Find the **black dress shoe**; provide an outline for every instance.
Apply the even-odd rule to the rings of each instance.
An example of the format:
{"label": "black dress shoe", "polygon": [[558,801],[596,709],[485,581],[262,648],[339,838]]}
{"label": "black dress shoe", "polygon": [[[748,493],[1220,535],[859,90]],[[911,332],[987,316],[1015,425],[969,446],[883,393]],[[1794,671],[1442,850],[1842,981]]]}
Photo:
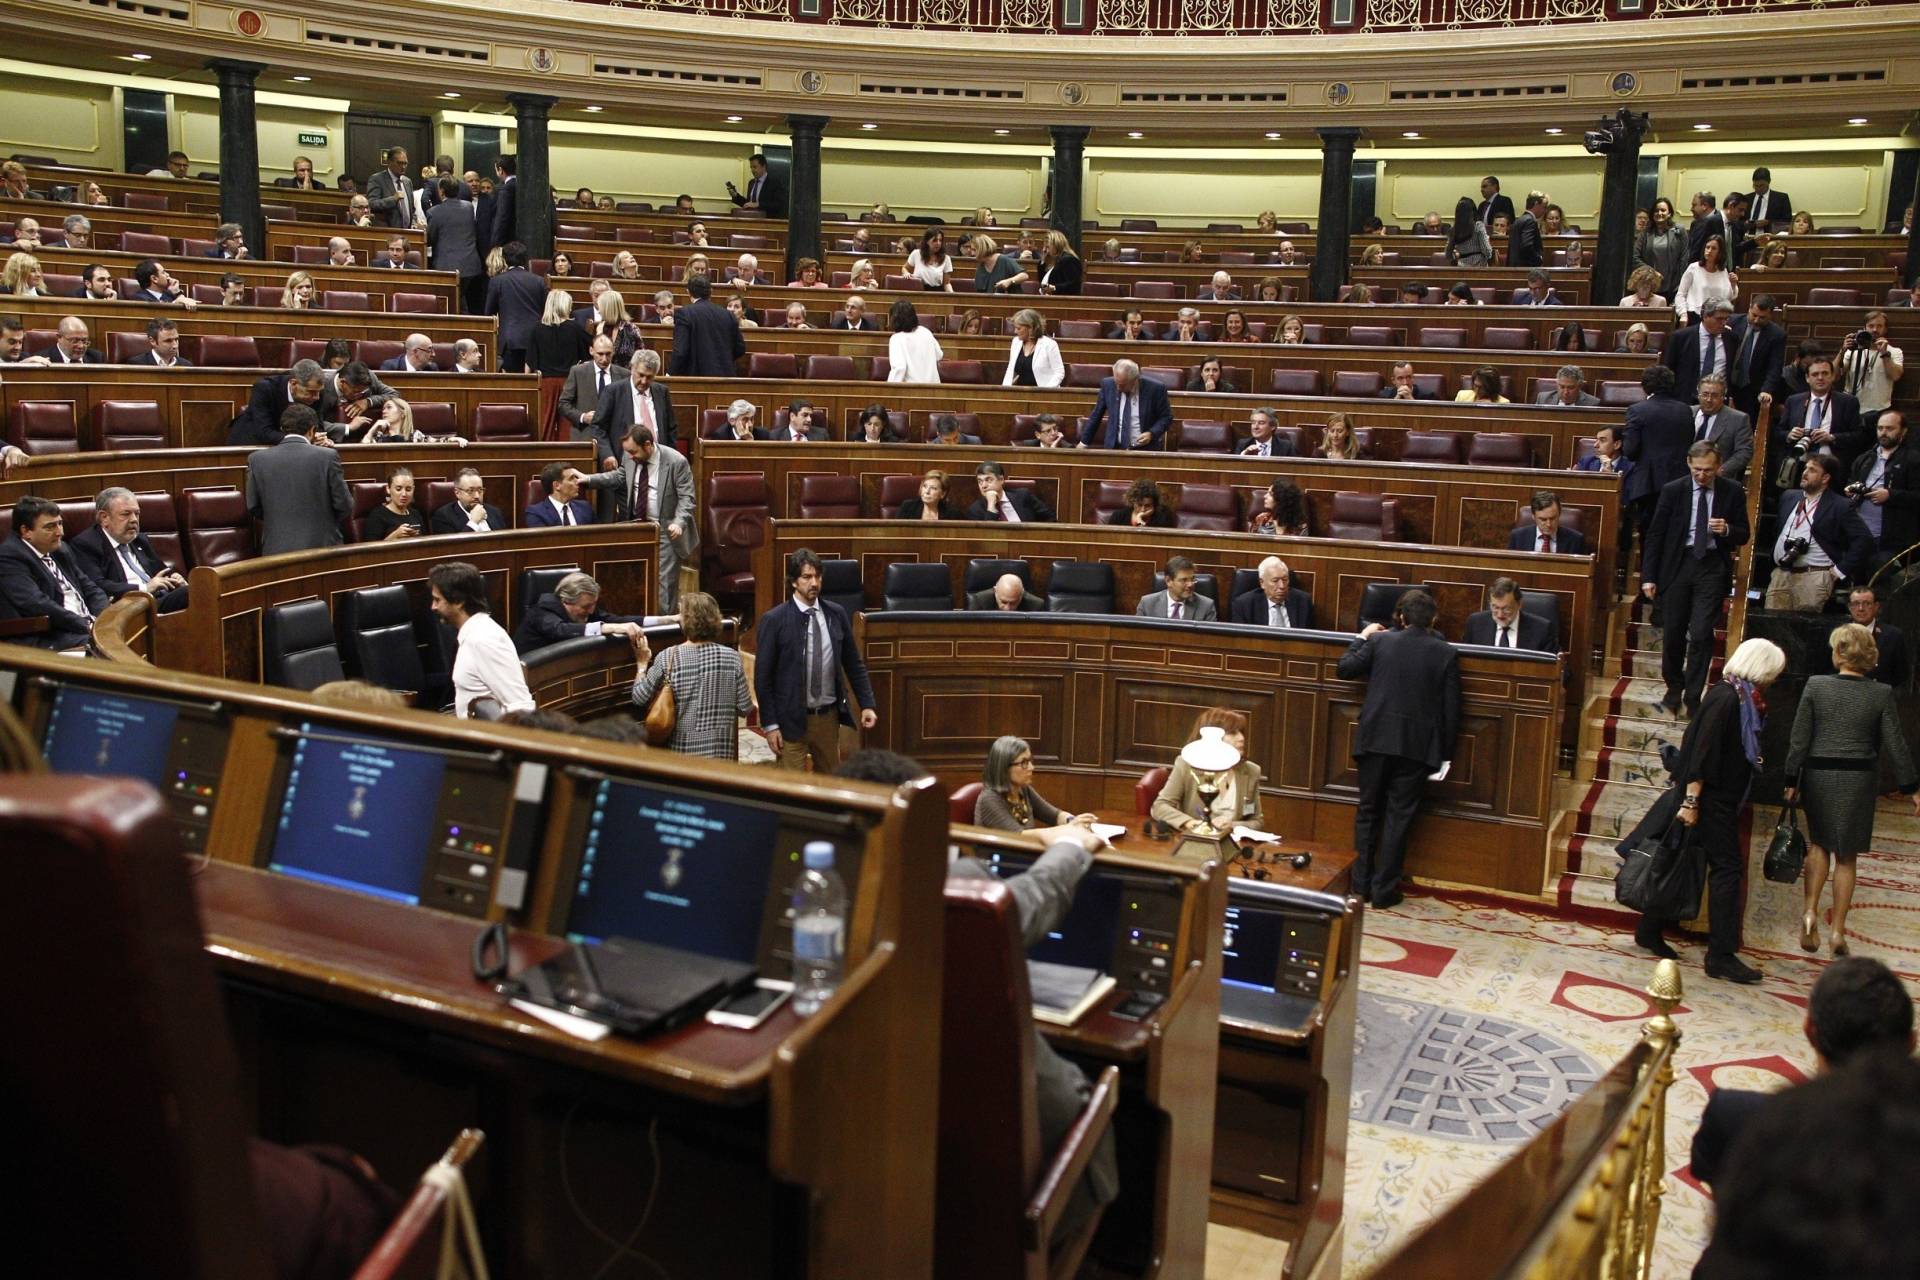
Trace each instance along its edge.
{"label": "black dress shoe", "polygon": [[1736,957],[1717,957],[1709,956],[1705,965],[1705,971],[1710,978],[1746,985],[1756,984],[1762,981],[1764,975],[1758,970],[1746,964]]}
{"label": "black dress shoe", "polygon": [[1659,758],[1664,769],[1670,774],[1677,774],[1680,760],[1678,745],[1666,742],[1659,747]]}
{"label": "black dress shoe", "polygon": [[1678,691],[1668,691],[1660,701],[1660,705],[1669,712],[1676,715],[1680,712],[1683,704],[1683,697]]}
{"label": "black dress shoe", "polygon": [[1398,905],[1404,901],[1404,895],[1396,888],[1374,897],[1371,901],[1371,906],[1376,909],[1389,909]]}
{"label": "black dress shoe", "polygon": [[1657,958],[1677,960],[1681,957],[1659,934],[1646,935],[1636,932],[1635,943],[1650,952]]}

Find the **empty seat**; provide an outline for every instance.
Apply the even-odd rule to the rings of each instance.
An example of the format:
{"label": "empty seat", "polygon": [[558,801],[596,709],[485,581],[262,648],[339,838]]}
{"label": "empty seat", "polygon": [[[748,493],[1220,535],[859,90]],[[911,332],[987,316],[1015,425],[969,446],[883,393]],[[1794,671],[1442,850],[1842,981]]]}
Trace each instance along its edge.
{"label": "empty seat", "polygon": [[706,529],[702,545],[703,565],[702,580],[707,589],[719,595],[751,597],[753,590],[752,553],[764,543],[770,512],[765,478],[759,473],[723,473],[708,476],[705,511]]}
{"label": "empty seat", "polygon": [[1271,372],[1270,389],[1277,394],[1290,395],[1319,395],[1321,385],[1319,372],[1315,369],[1296,369],[1276,368]]}
{"label": "empty seat", "polygon": [[1414,462],[1459,463],[1462,459],[1459,437],[1449,433],[1409,431],[1402,451],[1401,462]]}
{"label": "empty seat", "polygon": [[284,286],[257,286],[251,290],[251,305],[264,308],[279,308],[285,292]]}
{"label": "empty seat", "polygon": [[299,244],[293,246],[293,261],[299,265],[322,265],[328,261],[328,247],[323,244]]}
{"label": "empty seat", "polygon": [[798,377],[797,356],[790,353],[764,352],[753,352],[748,355],[747,377],[756,378],[793,380]]}
{"label": "empty seat", "polygon": [[1078,362],[1068,364],[1067,371],[1066,385],[1070,387],[1097,388],[1105,378],[1110,377],[1112,373],[1111,366],[1106,364]]}
{"label": "empty seat", "polygon": [[1072,340],[1100,339],[1103,335],[1103,326],[1100,321],[1079,319],[1080,320],[1060,320],[1058,338]]}
{"label": "empty seat", "polygon": [[207,334],[200,337],[198,363],[204,366],[238,368],[263,368],[259,350],[254,338],[250,336]]}
{"label": "empty seat", "polygon": [[1426,326],[1419,331],[1417,346],[1425,348],[1462,348],[1466,346],[1467,330],[1463,328]]}
{"label": "empty seat", "polygon": [[1617,380],[1604,380],[1599,384],[1598,391],[1599,397],[1603,405],[1612,406],[1628,406],[1646,399],[1646,393],[1639,381]]}
{"label": "empty seat", "polygon": [[218,305],[224,296],[223,291],[219,285],[211,284],[193,284],[190,288],[190,295],[195,302],[201,305]]}
{"label": "empty seat", "polygon": [[77,453],[81,448],[75,414],[75,403],[69,400],[18,400],[12,404],[9,415],[9,440],[31,456]]}
{"label": "empty seat", "polygon": [[365,311],[373,309],[367,291],[323,290],[320,296],[321,309],[339,311]]}
{"label": "empty seat", "polygon": [[329,681],[343,679],[346,674],[336,645],[330,613],[324,600],[312,598],[268,607],[262,617],[262,678],[267,684],[310,691]]}
{"label": "empty seat", "polygon": [[1383,385],[1383,376],[1378,370],[1335,370],[1333,377],[1332,394],[1336,396],[1361,397],[1375,397]]}
{"label": "empty seat", "polygon": [[444,436],[458,433],[454,404],[442,401],[411,401],[415,431],[430,436]]}
{"label": "empty seat", "polygon": [[358,589],[341,597],[341,630],[346,643],[345,666],[349,675],[395,690],[417,695],[425,686],[426,677],[414,626],[413,602],[405,586],[388,585]]}
{"label": "empty seat", "polygon": [[1482,432],[1474,436],[1469,447],[1466,460],[1469,465],[1524,467],[1531,465],[1531,456],[1526,437],[1516,434]]}
{"label": "empty seat", "polygon": [[391,312],[409,314],[445,314],[448,310],[448,304],[444,298],[431,294],[408,292],[396,292],[390,295],[389,306]]}
{"label": "empty seat", "polygon": [[1191,420],[1181,419],[1177,425],[1178,450],[1186,452],[1232,453],[1234,440],[1232,429],[1227,422],[1208,420]]}
{"label": "empty seat", "polygon": [[1806,298],[1806,306],[1838,306],[1851,307],[1861,305],[1860,291],[1849,288],[1825,287],[1815,287],[1808,290]]}
{"label": "empty seat", "polygon": [[860,483],[857,476],[823,475],[808,475],[801,478],[799,501],[799,517],[803,519],[830,519],[849,520],[861,518]]}
{"label": "empty seat", "polygon": [[123,194],[121,202],[124,208],[161,211],[167,210],[169,206],[166,195],[161,193],[140,191],[128,191]]}
{"label": "empty seat", "polygon": [[884,582],[882,609],[888,611],[945,611],[954,608],[951,575],[945,563],[895,563],[887,566]]}
{"label": "empty seat", "polygon": [[805,376],[809,380],[853,381],[858,377],[853,357],[842,355],[808,355]]}
{"label": "empty seat", "polygon": [[1399,541],[1400,531],[1397,516],[1397,501],[1378,494],[1368,493],[1336,492],[1333,496],[1327,531],[1328,537],[1380,541]]}
{"label": "empty seat", "polygon": [[171,494],[161,491],[136,493],[141,519],[141,531],[167,566],[183,573],[188,566],[183,551],[176,510]]}
{"label": "empty seat", "polygon": [[371,369],[377,370],[388,361],[403,354],[405,345],[401,340],[361,338],[354,345],[354,359],[367,365]]}
{"label": "empty seat", "polygon": [[981,360],[942,360],[938,362],[939,377],[942,383],[981,384],[985,382],[984,364]]}
{"label": "empty seat", "polygon": [[197,566],[214,567],[257,555],[251,518],[242,492],[236,487],[186,489],[184,497],[183,525],[192,562]]}
{"label": "empty seat", "polygon": [[174,253],[173,241],[164,234],[134,231],[122,231],[120,239],[122,252],[146,256],[166,256]]}
{"label": "empty seat", "polygon": [[1182,529],[1210,530],[1232,532],[1241,526],[1239,503],[1230,485],[1188,484],[1181,488],[1175,526]]}
{"label": "empty seat", "polygon": [[1361,625],[1376,622],[1386,625],[1390,624],[1401,597],[1408,592],[1422,588],[1419,583],[1371,582],[1366,585],[1363,593],[1358,620]]}
{"label": "empty seat", "polygon": [[1114,612],[1115,578],[1111,564],[1055,560],[1052,565],[1047,608],[1051,612],[1106,614]]}
{"label": "empty seat", "polygon": [[470,435],[475,442],[530,441],[535,438],[531,416],[526,406],[519,404],[479,404],[474,407]]}
{"label": "empty seat", "polygon": [[110,451],[165,448],[167,444],[165,425],[159,402],[147,400],[101,400],[94,403],[92,412],[94,437],[100,448]]}
{"label": "empty seat", "polygon": [[879,497],[882,518],[896,518],[900,506],[909,499],[917,496],[920,477],[915,475],[890,474],[881,477]]}
{"label": "empty seat", "polygon": [[105,357],[108,364],[129,364],[146,354],[152,347],[144,332],[112,331],[105,335]]}
{"label": "empty seat", "polygon": [[864,587],[859,560],[834,558],[822,560],[822,576],[821,599],[838,605],[851,616],[865,610]]}
{"label": "empty seat", "polygon": [[1132,293],[1135,298],[1166,300],[1184,299],[1186,295],[1183,286],[1170,281],[1137,281],[1133,287]]}
{"label": "empty seat", "polygon": [[1396,346],[1402,344],[1402,331],[1385,326],[1365,325],[1355,325],[1348,329],[1348,344],[1353,345],[1382,346]]}

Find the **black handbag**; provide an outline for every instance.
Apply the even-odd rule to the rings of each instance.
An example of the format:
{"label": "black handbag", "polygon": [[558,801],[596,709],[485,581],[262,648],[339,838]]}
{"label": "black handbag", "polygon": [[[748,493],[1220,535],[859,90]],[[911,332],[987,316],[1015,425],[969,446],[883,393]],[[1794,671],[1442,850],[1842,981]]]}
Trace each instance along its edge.
{"label": "black handbag", "polygon": [[1697,917],[1706,881],[1705,859],[1696,839],[1696,831],[1676,817],[1658,842],[1637,844],[1626,851],[1624,862],[1616,875],[1615,899],[1622,905],[1658,920],[1677,921]]}
{"label": "black handbag", "polygon": [[1764,855],[1763,874],[1768,881],[1785,884],[1793,883],[1798,879],[1807,853],[1807,839],[1796,820],[1800,791],[1796,780],[1796,799],[1788,804],[1782,814]]}

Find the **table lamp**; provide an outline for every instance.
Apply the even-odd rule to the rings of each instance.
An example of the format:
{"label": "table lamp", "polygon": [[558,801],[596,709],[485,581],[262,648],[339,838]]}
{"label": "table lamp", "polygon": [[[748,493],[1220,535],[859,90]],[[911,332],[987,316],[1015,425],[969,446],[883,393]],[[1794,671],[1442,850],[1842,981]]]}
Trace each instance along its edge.
{"label": "table lamp", "polygon": [[1183,832],[1173,850],[1173,855],[1207,859],[1229,851],[1230,832],[1222,832],[1214,827],[1211,820],[1212,808],[1221,788],[1221,775],[1234,768],[1243,759],[1239,750],[1226,740],[1224,729],[1218,726],[1203,726],[1196,737],[1181,750],[1180,757],[1194,774],[1196,789],[1202,798],[1204,810],[1199,828]]}

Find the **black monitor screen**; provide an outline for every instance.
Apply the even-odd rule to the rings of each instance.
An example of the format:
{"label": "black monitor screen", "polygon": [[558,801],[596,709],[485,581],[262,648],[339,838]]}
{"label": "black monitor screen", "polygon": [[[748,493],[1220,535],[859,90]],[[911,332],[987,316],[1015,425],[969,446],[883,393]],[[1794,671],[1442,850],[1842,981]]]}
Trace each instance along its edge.
{"label": "black monitor screen", "polygon": [[573,941],[596,941],[618,936],[748,964],[756,960],[780,832],[780,814],[765,808],[606,778],[595,789],[565,931]]}
{"label": "black monitor screen", "polygon": [[[1030,958],[1044,962],[1077,966],[1107,972],[1113,964],[1121,899],[1128,885],[1121,876],[1094,872],[1081,879],[1066,915],[1053,930],[1027,950]],[[1028,871],[1032,864],[995,854],[989,860],[990,869],[1003,880]]]}
{"label": "black monitor screen", "polygon": [[50,770],[56,773],[133,777],[164,788],[180,709],[173,703],[69,686],[58,688],[46,727],[43,749]]}
{"label": "black monitor screen", "polygon": [[411,904],[419,904],[447,762],[443,753],[382,742],[302,736],[295,743],[277,818],[277,827],[267,864],[275,871]]}
{"label": "black monitor screen", "polygon": [[1283,913],[1256,907],[1229,904],[1225,912],[1225,931],[1223,939],[1223,982],[1270,993],[1274,991],[1286,918]]}

